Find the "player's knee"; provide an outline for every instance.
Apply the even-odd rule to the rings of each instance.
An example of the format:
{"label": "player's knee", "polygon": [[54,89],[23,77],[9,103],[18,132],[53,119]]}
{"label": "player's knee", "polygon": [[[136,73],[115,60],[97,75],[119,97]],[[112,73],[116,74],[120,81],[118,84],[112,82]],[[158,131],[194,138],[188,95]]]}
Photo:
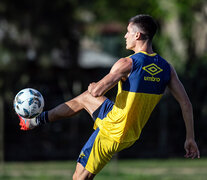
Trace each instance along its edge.
{"label": "player's knee", "polygon": [[90,172],[84,173],[85,172],[80,173],[76,172],[78,171],[76,170],[73,175],[73,180],[93,180],[95,176],[95,174],[89,173]]}
{"label": "player's knee", "polygon": [[77,180],[77,175],[76,170],[73,175],[73,180]]}
{"label": "player's knee", "polygon": [[82,97],[83,99],[87,99],[89,95],[90,97],[91,95],[87,89],[86,91],[82,93]]}
{"label": "player's knee", "polygon": [[88,93],[90,92],[86,91],[82,93],[75,98],[75,99],[80,100],[84,100],[84,98],[86,98]]}
{"label": "player's knee", "polygon": [[81,174],[78,174],[76,170],[73,175],[73,180],[84,180],[88,178],[86,178],[81,176]]}
{"label": "player's knee", "polygon": [[82,94],[75,98],[75,99],[78,103],[83,105],[87,102],[88,98],[88,96],[91,94],[87,91],[83,92]]}

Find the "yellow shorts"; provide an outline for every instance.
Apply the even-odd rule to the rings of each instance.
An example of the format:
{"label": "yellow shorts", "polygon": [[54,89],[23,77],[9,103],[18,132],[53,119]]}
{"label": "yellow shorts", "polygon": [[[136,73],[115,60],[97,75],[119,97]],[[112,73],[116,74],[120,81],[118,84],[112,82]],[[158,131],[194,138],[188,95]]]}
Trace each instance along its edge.
{"label": "yellow shorts", "polygon": [[99,128],[97,128],[93,133],[89,139],[84,146],[81,152],[77,161],[78,162],[82,164],[85,169],[94,174],[97,174],[110,160],[114,154],[122,150],[131,146],[136,141],[131,142],[121,143],[119,143],[110,138],[105,136],[100,132]]}

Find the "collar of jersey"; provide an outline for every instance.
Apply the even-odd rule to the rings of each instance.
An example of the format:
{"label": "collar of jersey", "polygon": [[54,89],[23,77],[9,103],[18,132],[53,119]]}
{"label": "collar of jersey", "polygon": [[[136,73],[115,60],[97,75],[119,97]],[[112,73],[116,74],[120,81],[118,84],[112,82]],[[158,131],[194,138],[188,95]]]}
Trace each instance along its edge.
{"label": "collar of jersey", "polygon": [[149,56],[156,56],[158,54],[156,53],[148,54],[148,53],[143,51],[139,51],[138,53],[142,53]]}

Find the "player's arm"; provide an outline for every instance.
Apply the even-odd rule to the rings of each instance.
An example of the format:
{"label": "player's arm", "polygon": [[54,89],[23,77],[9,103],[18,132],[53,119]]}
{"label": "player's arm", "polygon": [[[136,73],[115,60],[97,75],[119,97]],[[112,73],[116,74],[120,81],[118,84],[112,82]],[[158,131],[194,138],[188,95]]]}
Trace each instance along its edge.
{"label": "player's arm", "polygon": [[132,65],[132,59],[130,58],[121,58],[113,65],[109,73],[102,79],[96,83],[92,83],[88,86],[88,90],[91,95],[95,97],[103,96],[105,93],[115,85],[123,78],[124,79],[126,79],[131,71]]}
{"label": "player's arm", "polygon": [[197,156],[199,159],[200,157],[200,156],[198,148],[196,143],[194,139],[194,129],[193,114],[193,110],[192,105],[184,88],[178,77],[176,72],[172,66],[171,69],[171,79],[169,83],[168,87],[173,95],[180,105],[182,112],[182,113],[186,128],[186,136],[185,147],[186,153],[185,157],[195,158]]}

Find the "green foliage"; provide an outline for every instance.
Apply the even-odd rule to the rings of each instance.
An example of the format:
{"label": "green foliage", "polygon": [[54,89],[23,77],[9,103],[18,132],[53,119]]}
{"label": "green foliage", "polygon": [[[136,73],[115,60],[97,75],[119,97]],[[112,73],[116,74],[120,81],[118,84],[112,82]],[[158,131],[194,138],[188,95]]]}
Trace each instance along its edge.
{"label": "green foliage", "polygon": [[[34,58],[42,64],[50,64],[50,55],[54,49],[58,49],[63,56],[63,60],[67,64],[69,59],[69,64],[74,64],[77,56],[78,40],[76,28],[74,18],[77,22],[81,13],[83,15],[91,14],[93,23],[113,22],[116,21],[126,24],[130,17],[134,16],[137,14],[150,14],[156,19],[159,25],[159,31],[154,44],[155,49],[162,55],[169,54],[169,61],[171,62],[181,70],[185,70],[186,65],[190,59],[191,55],[195,55],[193,43],[193,29],[195,25],[195,13],[200,12],[201,9],[205,2],[204,0],[173,0],[169,1],[159,0],[144,0],[134,1],[122,0],[118,1],[104,0],[81,0],[78,2],[74,0],[53,1],[52,4],[49,0],[41,1],[19,1],[9,0],[11,1],[1,0],[0,5],[0,28],[6,25],[7,30],[3,38],[3,44],[0,48],[1,55],[0,58],[1,69],[9,68],[7,66],[20,61],[23,61],[27,60],[30,52],[30,58]],[[179,38],[182,38],[186,51],[181,55],[175,48],[176,44],[171,42],[173,42],[174,35],[170,33],[166,34],[165,29],[166,25],[176,16],[177,17],[180,34]],[[68,57],[69,56],[66,51],[70,51],[72,58]],[[81,21],[81,26],[84,26]],[[95,29],[98,27],[92,27]]]}
{"label": "green foliage", "polygon": [[[159,25],[159,30],[158,34],[155,39],[154,43],[154,47],[159,53],[165,57],[181,72],[185,72],[187,64],[194,60],[195,62],[195,47],[193,46],[195,39],[193,39],[194,34],[193,30],[195,27],[196,20],[195,19],[196,13],[200,12],[205,2],[204,0],[172,0],[168,1],[162,0],[150,0],[146,1],[144,0],[134,1],[122,0],[118,1],[102,0],[93,0],[95,1],[90,1],[88,5],[83,4],[82,8],[89,9],[95,16],[95,22],[112,22],[117,21],[122,22],[126,24],[130,17],[134,16],[137,14],[149,14],[153,16],[157,21]],[[182,50],[176,49],[178,45],[182,46]],[[174,26],[170,26],[171,22],[176,24]],[[179,38],[174,39],[175,35]]]}
{"label": "green foliage", "polygon": [[[74,34],[74,23],[73,16],[75,4],[74,1],[65,0],[61,1],[56,0],[51,3],[49,0],[39,1],[24,1],[26,0],[18,1],[7,1],[3,0],[0,4],[0,29],[2,33],[1,42],[2,40],[2,46],[0,46],[1,57],[0,58],[0,62],[3,66],[2,69],[9,68],[3,64],[7,63],[10,67],[11,66],[15,67],[17,71],[19,66],[15,65],[20,61],[24,61],[22,65],[26,64],[30,60],[36,63],[41,61],[46,55],[47,59],[51,59],[51,55],[54,49],[59,50],[62,57],[63,61],[72,61],[67,64],[73,64],[76,57],[77,47],[77,38]],[[70,52],[71,59],[68,56],[68,52]],[[74,42],[73,46],[70,45]]]}
{"label": "green foliage", "polygon": [[143,0],[139,1],[135,1],[121,0],[117,2],[118,1],[102,0],[95,0],[92,4],[91,9],[97,16],[97,21],[117,20],[121,20],[122,21],[127,22],[129,18],[137,14],[150,14],[157,17],[162,17],[162,15],[163,11],[159,8],[158,3],[158,1],[148,0],[150,1],[145,1]]}

